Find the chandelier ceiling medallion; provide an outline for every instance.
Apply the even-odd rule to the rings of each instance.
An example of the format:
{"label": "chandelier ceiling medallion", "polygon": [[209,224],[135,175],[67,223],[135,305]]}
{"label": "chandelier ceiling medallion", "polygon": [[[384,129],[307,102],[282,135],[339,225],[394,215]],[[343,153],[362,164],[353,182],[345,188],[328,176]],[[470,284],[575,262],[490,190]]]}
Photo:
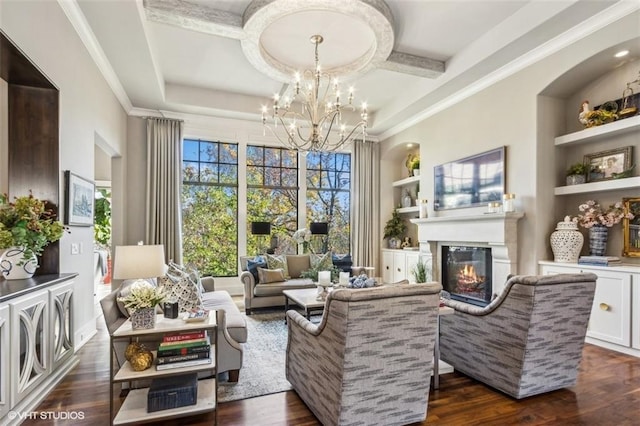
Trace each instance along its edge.
{"label": "chandelier ceiling medallion", "polygon": [[368,120],[367,105],[363,102],[360,108],[360,121],[348,127],[343,113],[347,111],[355,111],[353,87],[349,88],[345,101],[338,78],[327,73],[323,73],[319,60],[318,47],[323,41],[322,35],[312,35],[309,40],[315,45],[314,69],[296,73],[291,88],[291,95],[281,98],[279,94],[274,95],[271,115],[267,106],[262,106],[262,122],[265,129],[269,129],[280,142],[289,148],[304,152],[313,151],[334,151],[340,149],[361,131],[363,141],[365,140]]}

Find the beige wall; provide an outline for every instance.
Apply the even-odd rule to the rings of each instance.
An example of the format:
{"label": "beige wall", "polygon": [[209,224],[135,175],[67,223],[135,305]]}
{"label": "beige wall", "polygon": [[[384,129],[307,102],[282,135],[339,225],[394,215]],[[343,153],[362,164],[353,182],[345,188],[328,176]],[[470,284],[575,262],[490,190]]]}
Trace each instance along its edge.
{"label": "beige wall", "polygon": [[[122,152],[126,142],[126,114],[100,73],[57,2],[44,0],[24,1],[0,1],[0,27],[60,90],[60,205],[63,212],[64,187],[62,170],[70,170],[79,175],[94,180],[94,136],[99,133],[115,152]],[[74,311],[74,326],[76,346],[80,345],[95,332],[93,265],[93,227],[70,227],[70,233],[65,234],[60,243],[60,269],[63,273],[76,272],[80,275],[75,279]],[[72,242],[82,246],[82,254],[71,256],[70,247]]]}
{"label": "beige wall", "polygon": [[[640,30],[637,25],[640,13],[636,12],[532,65],[506,79],[407,129],[383,141],[383,152],[388,152],[408,141],[420,141],[421,165],[421,185],[431,203],[433,196],[433,166],[502,146],[507,146],[507,162],[506,191],[517,194],[517,208],[527,214],[519,225],[519,273],[532,274],[537,272],[537,261],[550,258],[548,238],[558,220],[565,214],[574,213],[568,207],[578,204],[570,197],[554,197],[553,192],[561,166],[556,164],[556,155],[564,156],[553,145],[553,137],[578,129],[568,129],[569,115],[577,115],[576,101],[538,96],[554,81],[593,55],[620,42],[640,36]],[[382,183],[381,230],[390,213],[392,202],[389,197],[390,181]],[[487,208],[472,208],[439,212],[441,216],[480,214]],[[606,100],[618,98],[622,87],[618,81],[610,85],[617,88],[614,94],[595,83],[593,91],[607,90],[607,94],[598,95]],[[621,247],[619,227],[613,231],[610,247]],[[617,191],[606,196],[619,199],[625,194]],[[582,98],[586,93],[580,93],[577,97]],[[396,167],[401,167],[403,163],[396,163]]]}
{"label": "beige wall", "polygon": [[0,78],[0,193],[8,193],[8,86],[7,82]]}

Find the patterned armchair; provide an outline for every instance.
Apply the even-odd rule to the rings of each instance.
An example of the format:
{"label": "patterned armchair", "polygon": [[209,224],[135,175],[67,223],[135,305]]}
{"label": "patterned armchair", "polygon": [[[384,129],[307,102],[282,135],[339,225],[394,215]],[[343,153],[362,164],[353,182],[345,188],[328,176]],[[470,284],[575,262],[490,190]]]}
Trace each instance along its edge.
{"label": "patterned armchair", "polygon": [[324,425],[360,424],[405,424],[424,420],[426,415],[438,314],[440,283],[409,285],[395,285],[356,290],[342,289],[331,292],[327,299],[321,323],[315,326],[296,311],[287,311],[289,330],[286,363],[286,376],[299,396]]}
{"label": "patterned armchair", "polygon": [[440,320],[440,358],[462,373],[518,399],[575,385],[595,290],[596,274],[559,274],[544,276],[514,276],[509,279],[502,294],[483,309],[451,300],[445,300],[445,304],[455,309],[454,315],[442,316]]}

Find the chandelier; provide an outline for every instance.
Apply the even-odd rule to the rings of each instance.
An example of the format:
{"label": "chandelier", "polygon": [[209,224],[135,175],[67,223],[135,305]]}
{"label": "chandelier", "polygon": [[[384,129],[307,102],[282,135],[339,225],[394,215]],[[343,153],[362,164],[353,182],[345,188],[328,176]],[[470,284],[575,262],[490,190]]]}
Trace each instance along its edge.
{"label": "chandelier", "polygon": [[[267,106],[262,106],[262,121],[264,129],[269,129],[282,144],[289,148],[304,152],[313,151],[334,151],[339,149],[347,143],[359,128],[365,141],[368,117],[366,103],[362,104],[360,111],[360,121],[349,129],[342,116],[344,111],[356,111],[353,101],[353,86],[349,90],[346,104],[342,102],[339,83],[337,79],[321,71],[318,55],[318,47],[323,41],[323,36],[314,34],[309,40],[315,45],[315,69],[295,74],[295,80],[291,86],[292,94],[281,99],[279,94],[274,95],[271,118],[267,118],[268,110]],[[301,105],[299,112],[293,109],[295,101]],[[273,125],[269,124],[273,119]]]}

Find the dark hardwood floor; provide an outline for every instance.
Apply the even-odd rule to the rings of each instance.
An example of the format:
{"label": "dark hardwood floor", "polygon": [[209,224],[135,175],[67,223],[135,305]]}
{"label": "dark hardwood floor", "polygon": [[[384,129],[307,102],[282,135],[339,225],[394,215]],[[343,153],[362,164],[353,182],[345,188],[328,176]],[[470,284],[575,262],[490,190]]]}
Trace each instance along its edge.
{"label": "dark hardwood floor", "polygon": [[[578,383],[575,387],[561,390],[517,401],[458,373],[454,373],[441,376],[439,391],[431,391],[426,424],[447,425],[640,425],[640,359],[590,345],[585,345]],[[103,320],[98,319],[98,334],[79,351],[80,363],[38,407],[37,412],[74,412],[83,414],[84,419],[71,421],[27,420],[24,425],[41,425],[64,424],[101,426],[109,424],[109,367],[108,339]],[[217,424],[224,425],[318,425],[317,421],[293,391],[220,404],[217,413]],[[212,425],[215,420],[213,413],[157,423],[164,426],[193,425]]]}

